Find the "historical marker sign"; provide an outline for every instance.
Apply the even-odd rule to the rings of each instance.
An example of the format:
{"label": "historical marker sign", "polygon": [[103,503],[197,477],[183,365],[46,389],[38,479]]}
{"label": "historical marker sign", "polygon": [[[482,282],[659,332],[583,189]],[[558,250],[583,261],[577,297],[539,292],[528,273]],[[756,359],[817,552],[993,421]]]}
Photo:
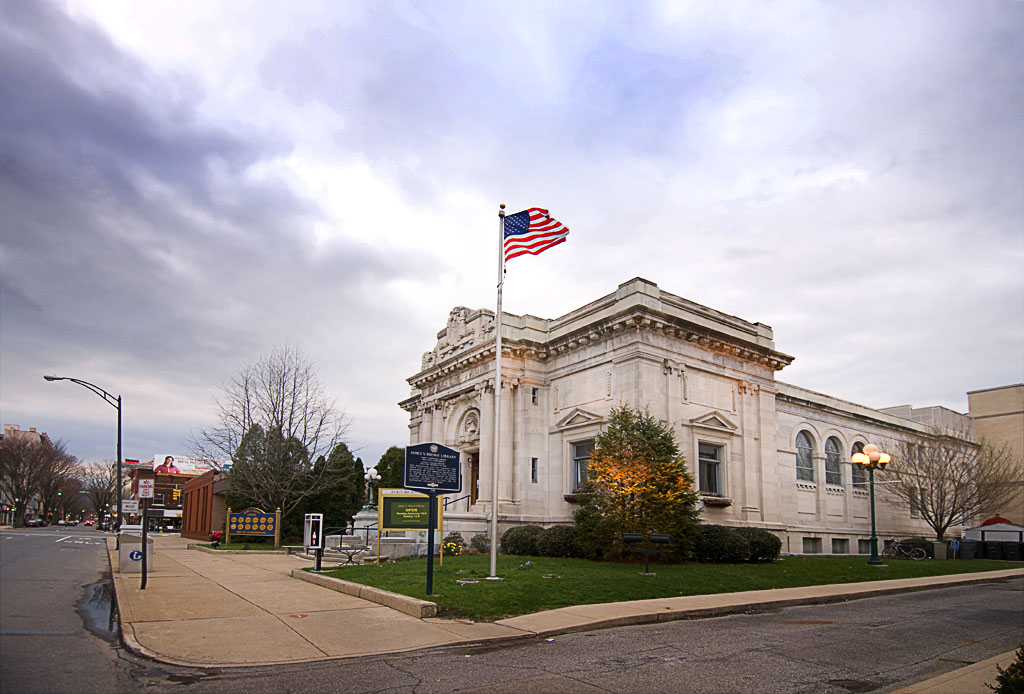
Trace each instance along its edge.
{"label": "historical marker sign", "polygon": [[403,487],[431,492],[446,493],[459,493],[462,487],[461,476],[460,455],[457,450],[435,443],[425,443],[407,447],[403,475]]}

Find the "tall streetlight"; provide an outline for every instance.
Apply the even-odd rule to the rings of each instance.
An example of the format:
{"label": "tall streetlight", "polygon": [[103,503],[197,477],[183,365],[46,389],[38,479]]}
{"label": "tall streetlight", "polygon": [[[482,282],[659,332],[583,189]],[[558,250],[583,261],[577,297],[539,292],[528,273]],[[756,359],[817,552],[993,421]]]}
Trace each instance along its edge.
{"label": "tall streetlight", "polygon": [[882,451],[872,443],[863,447],[862,452],[854,453],[851,458],[853,464],[860,465],[869,471],[871,522],[872,533],[870,541],[871,547],[871,556],[867,564],[875,566],[882,566],[883,564],[878,554],[878,540],[876,532],[875,509],[874,474],[875,469],[884,469],[889,463],[891,459],[890,455]]}
{"label": "tall streetlight", "polygon": [[367,492],[367,504],[365,508],[373,508],[375,505],[372,498],[372,486],[374,482],[379,482],[381,476],[375,467],[369,469],[364,475],[364,479],[366,480]]}
{"label": "tall streetlight", "polygon": [[66,380],[82,386],[92,391],[117,410],[117,504],[115,518],[115,533],[116,549],[120,544],[120,536],[122,497],[122,402],[121,395],[115,396],[96,385],[76,378],[52,376],[43,375],[44,380],[49,382]]}

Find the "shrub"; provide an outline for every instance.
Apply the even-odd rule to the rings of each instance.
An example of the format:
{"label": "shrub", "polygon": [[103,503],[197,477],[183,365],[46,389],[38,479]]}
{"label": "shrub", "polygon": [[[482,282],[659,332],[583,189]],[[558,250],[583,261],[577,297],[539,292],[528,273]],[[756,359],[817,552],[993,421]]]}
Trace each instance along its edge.
{"label": "shrub", "polygon": [[743,527],[734,530],[747,540],[750,548],[749,561],[756,562],[770,562],[777,558],[781,552],[782,542],[778,537],[766,529]]}
{"label": "shrub", "polygon": [[490,550],[490,539],[488,533],[477,533],[471,537],[469,545],[471,551],[480,554],[489,554]]}
{"label": "shrub", "polygon": [[575,543],[575,527],[567,525],[557,525],[546,529],[538,537],[536,543],[537,551],[540,556],[553,557],[580,557],[580,552]]}
{"label": "shrub", "polygon": [[443,551],[452,555],[457,555],[464,552],[466,545],[465,541],[460,532],[454,531],[445,536],[442,542]]}
{"label": "shrub", "polygon": [[543,530],[542,526],[530,525],[512,527],[501,536],[500,549],[503,554],[533,556],[537,556],[537,541]]}
{"label": "shrub", "polygon": [[904,545],[911,548],[920,548],[924,550],[929,558],[934,558],[934,548],[932,542],[922,537],[914,537],[899,541]]}
{"label": "shrub", "polygon": [[986,683],[986,686],[999,694],[1021,694],[1024,690],[1024,643],[1022,643],[1016,652],[1016,659],[1004,670],[1001,666],[997,665],[997,672],[999,673],[996,679],[996,686]]}
{"label": "shrub", "polygon": [[601,512],[595,505],[585,504],[574,512],[575,542],[582,558],[597,559],[621,549],[621,543],[616,544],[615,527]]}
{"label": "shrub", "polygon": [[706,525],[701,527],[694,544],[694,554],[699,561],[731,563],[747,561],[751,554],[750,544],[746,538],[734,529],[729,527],[713,525]]}

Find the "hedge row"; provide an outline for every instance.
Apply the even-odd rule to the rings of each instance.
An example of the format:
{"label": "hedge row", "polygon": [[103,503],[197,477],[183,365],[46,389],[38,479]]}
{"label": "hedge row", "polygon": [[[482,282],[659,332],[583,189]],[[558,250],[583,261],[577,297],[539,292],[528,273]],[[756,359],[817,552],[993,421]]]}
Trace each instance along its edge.
{"label": "hedge row", "polygon": [[579,549],[575,541],[575,530],[573,526],[562,525],[545,528],[534,525],[512,527],[501,536],[500,549],[503,554],[530,556],[565,557],[577,557],[581,556]]}
{"label": "hedge row", "polygon": [[712,525],[705,525],[700,527],[694,546],[694,556],[699,561],[729,563],[748,562],[763,562],[775,560],[780,554],[782,543],[776,535],[764,529],[744,527],[740,528]]}

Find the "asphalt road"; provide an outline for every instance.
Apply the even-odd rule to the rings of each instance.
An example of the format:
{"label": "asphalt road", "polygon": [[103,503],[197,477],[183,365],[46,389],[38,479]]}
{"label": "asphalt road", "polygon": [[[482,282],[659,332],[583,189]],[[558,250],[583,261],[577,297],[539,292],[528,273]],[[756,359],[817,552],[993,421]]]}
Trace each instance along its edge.
{"label": "asphalt road", "polygon": [[109,609],[109,600],[103,600],[104,572],[109,585],[109,569],[105,553],[105,535],[88,527],[78,526],[74,528],[42,528],[0,532],[0,689],[6,694],[22,692],[112,692],[117,690],[116,671],[118,641],[108,629],[103,639],[86,629],[83,615],[90,616],[90,623],[101,621],[93,618],[98,604]]}
{"label": "asphalt road", "polygon": [[1013,649],[1024,639],[1024,579],[827,605],[784,609],[768,613],[620,628],[497,645],[489,644],[286,666],[230,669],[193,669],[160,664],[124,651],[105,629],[109,604],[98,587],[107,568],[99,533],[79,529],[0,532],[0,688],[4,693],[195,692],[255,694],[301,692],[416,694],[462,692],[531,694],[589,692],[717,692],[811,693],[886,692]]}

